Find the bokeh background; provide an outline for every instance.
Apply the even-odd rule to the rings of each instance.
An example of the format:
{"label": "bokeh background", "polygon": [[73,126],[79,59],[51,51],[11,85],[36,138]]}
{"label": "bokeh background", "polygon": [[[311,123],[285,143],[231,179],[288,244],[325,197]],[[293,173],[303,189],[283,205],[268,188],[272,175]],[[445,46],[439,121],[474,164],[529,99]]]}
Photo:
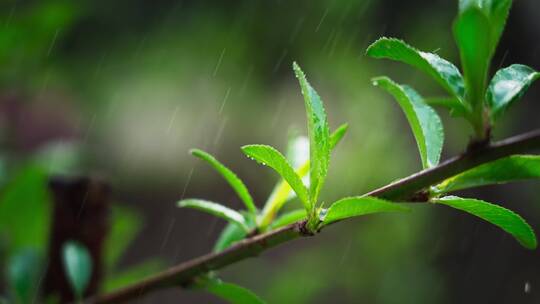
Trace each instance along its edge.
{"label": "bokeh background", "polygon": [[[138,277],[210,251],[225,222],[199,212],[177,209],[175,201],[188,197],[207,198],[239,209],[241,204],[234,193],[214,171],[187,153],[193,146],[210,152],[243,177],[260,208],[277,180],[275,173],[242,156],[240,145],[263,142],[284,150],[291,132],[306,133],[303,101],[290,65],[297,60],[325,102],[332,129],[344,122],[350,123],[349,133],[334,152],[322,199],[328,202],[343,196],[360,194],[421,169],[414,139],[402,112],[392,98],[371,85],[371,77],[387,74],[399,82],[410,84],[427,96],[441,93],[434,81],[404,65],[364,57],[365,48],[380,35],[399,37],[422,50],[434,51],[456,63],[458,56],[451,29],[458,1],[432,0],[396,1],[386,0],[208,1],[174,0],[146,1],[2,1],[0,5],[0,184],[16,207],[0,206],[0,239],[2,271],[7,270],[13,238],[18,248],[33,248],[42,254],[51,221],[46,182],[50,176],[98,176],[110,185],[115,208],[111,219],[116,238],[111,246],[120,243],[128,249],[114,258],[117,276],[107,282],[108,290]],[[489,224],[453,210],[431,206],[417,206],[412,214],[367,216],[328,228],[318,237],[296,241],[222,270],[223,279],[248,287],[270,303],[540,303],[540,252],[524,250],[510,237]],[[520,62],[540,70],[540,3],[536,0],[517,0],[514,5],[492,69]],[[537,182],[481,188],[463,193],[504,205],[523,215],[535,229],[540,229],[540,198]],[[512,108],[494,131],[496,139],[539,127],[540,86],[533,86],[521,103]],[[463,120],[451,118],[441,110],[446,136],[444,159],[464,150],[472,131]],[[221,303],[203,292],[169,289],[139,299],[139,303]],[[10,192],[8,188],[21,179],[24,186]]]}

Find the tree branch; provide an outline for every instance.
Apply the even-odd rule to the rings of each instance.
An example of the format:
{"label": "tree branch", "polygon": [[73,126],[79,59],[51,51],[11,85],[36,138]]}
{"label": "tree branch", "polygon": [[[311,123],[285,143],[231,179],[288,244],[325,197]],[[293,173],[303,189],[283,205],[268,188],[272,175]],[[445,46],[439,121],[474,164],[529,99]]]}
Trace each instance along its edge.
{"label": "tree branch", "polygon": [[[311,235],[305,232],[305,222],[301,221],[270,232],[254,236],[243,240],[223,251],[218,253],[210,253],[182,263],[125,288],[108,294],[96,296],[87,300],[86,303],[116,303],[139,297],[157,289],[178,286],[187,286],[198,276],[213,270],[217,270],[246,258],[255,256],[268,249],[297,238]],[[365,194],[365,196],[373,196],[393,200],[405,200],[411,198],[418,192],[428,187],[436,184],[448,178],[484,163],[515,154],[525,153],[531,150],[540,149],[540,129],[480,147],[470,149],[461,155],[450,159],[433,168],[422,171]]]}

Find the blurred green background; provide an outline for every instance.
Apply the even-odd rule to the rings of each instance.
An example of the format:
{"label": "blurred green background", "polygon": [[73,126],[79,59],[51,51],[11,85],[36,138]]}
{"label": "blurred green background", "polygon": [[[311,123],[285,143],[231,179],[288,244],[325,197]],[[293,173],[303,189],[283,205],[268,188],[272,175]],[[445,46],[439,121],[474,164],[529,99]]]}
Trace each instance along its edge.
{"label": "blurred green background", "polygon": [[[3,271],[16,250],[31,249],[40,253],[45,247],[50,217],[46,181],[50,175],[87,175],[103,177],[111,187],[115,206],[112,226],[128,250],[118,255],[120,271],[134,265],[144,274],[210,251],[224,223],[203,213],[175,208],[175,201],[185,197],[207,198],[237,208],[242,205],[220,176],[188,154],[189,148],[201,148],[215,155],[244,179],[261,208],[278,176],[244,157],[239,148],[243,144],[266,143],[284,150],[290,132],[306,132],[303,100],[290,66],[297,60],[325,102],[332,129],[347,121],[350,131],[334,153],[322,199],[328,202],[344,196],[360,194],[421,169],[414,140],[402,112],[389,96],[371,86],[371,77],[387,74],[427,95],[439,93],[433,81],[403,65],[366,58],[364,52],[368,44],[383,35],[399,37],[420,48],[459,62],[451,28],[458,1],[323,0],[273,1],[14,1],[5,0],[0,3],[0,180],[3,189],[0,204],[0,260]],[[540,253],[523,250],[517,243],[494,227],[455,211],[426,206],[416,208],[412,214],[370,216],[335,225],[316,238],[297,241],[223,270],[223,279],[249,287],[271,303],[534,303],[540,302]],[[492,69],[519,62],[540,70],[540,2],[533,0],[516,0]],[[524,215],[534,228],[540,229],[540,197],[535,183],[484,188],[466,193],[504,205]],[[540,87],[532,87],[522,103],[513,108],[494,131],[496,139],[538,127]],[[446,130],[445,158],[463,151],[472,132],[465,122],[440,111]],[[168,290],[142,298],[141,303],[219,302],[211,296],[196,291]]]}

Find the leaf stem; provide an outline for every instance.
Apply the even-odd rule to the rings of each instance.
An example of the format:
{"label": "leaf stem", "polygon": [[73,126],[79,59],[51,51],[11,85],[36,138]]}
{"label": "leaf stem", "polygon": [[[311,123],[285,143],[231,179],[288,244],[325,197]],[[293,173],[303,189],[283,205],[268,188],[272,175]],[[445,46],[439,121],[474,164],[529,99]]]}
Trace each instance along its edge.
{"label": "leaf stem", "polygon": [[[189,286],[197,277],[210,271],[219,269],[250,257],[254,257],[266,250],[281,244],[298,238],[312,235],[306,228],[306,221],[300,221],[267,233],[257,235],[241,241],[229,248],[219,253],[210,253],[187,261],[117,291],[87,299],[84,303],[116,303],[133,299],[163,288]],[[407,200],[418,192],[466,170],[491,161],[514,154],[519,154],[527,151],[540,149],[540,129],[519,135],[475,149],[470,149],[458,156],[450,159],[437,166],[414,174],[385,186],[374,190],[364,195],[378,197],[393,200]]]}

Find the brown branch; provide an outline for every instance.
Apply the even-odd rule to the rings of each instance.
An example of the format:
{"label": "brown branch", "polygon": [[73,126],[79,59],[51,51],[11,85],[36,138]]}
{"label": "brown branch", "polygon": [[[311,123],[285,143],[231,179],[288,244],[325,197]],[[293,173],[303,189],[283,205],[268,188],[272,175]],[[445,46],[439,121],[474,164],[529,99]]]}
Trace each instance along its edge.
{"label": "brown branch", "polygon": [[[212,253],[187,261],[118,291],[88,299],[86,303],[116,303],[136,298],[155,290],[162,288],[188,285],[198,276],[213,270],[217,270],[246,258],[255,256],[268,249],[288,241],[307,235],[304,228],[305,222],[301,221],[273,231],[248,238],[219,253]],[[367,196],[374,196],[392,200],[405,200],[414,196],[417,192],[466,170],[497,159],[514,154],[524,153],[531,150],[540,149],[540,129],[531,132],[512,137],[505,140],[468,150],[461,155],[450,159],[433,168],[425,170],[365,194]]]}

